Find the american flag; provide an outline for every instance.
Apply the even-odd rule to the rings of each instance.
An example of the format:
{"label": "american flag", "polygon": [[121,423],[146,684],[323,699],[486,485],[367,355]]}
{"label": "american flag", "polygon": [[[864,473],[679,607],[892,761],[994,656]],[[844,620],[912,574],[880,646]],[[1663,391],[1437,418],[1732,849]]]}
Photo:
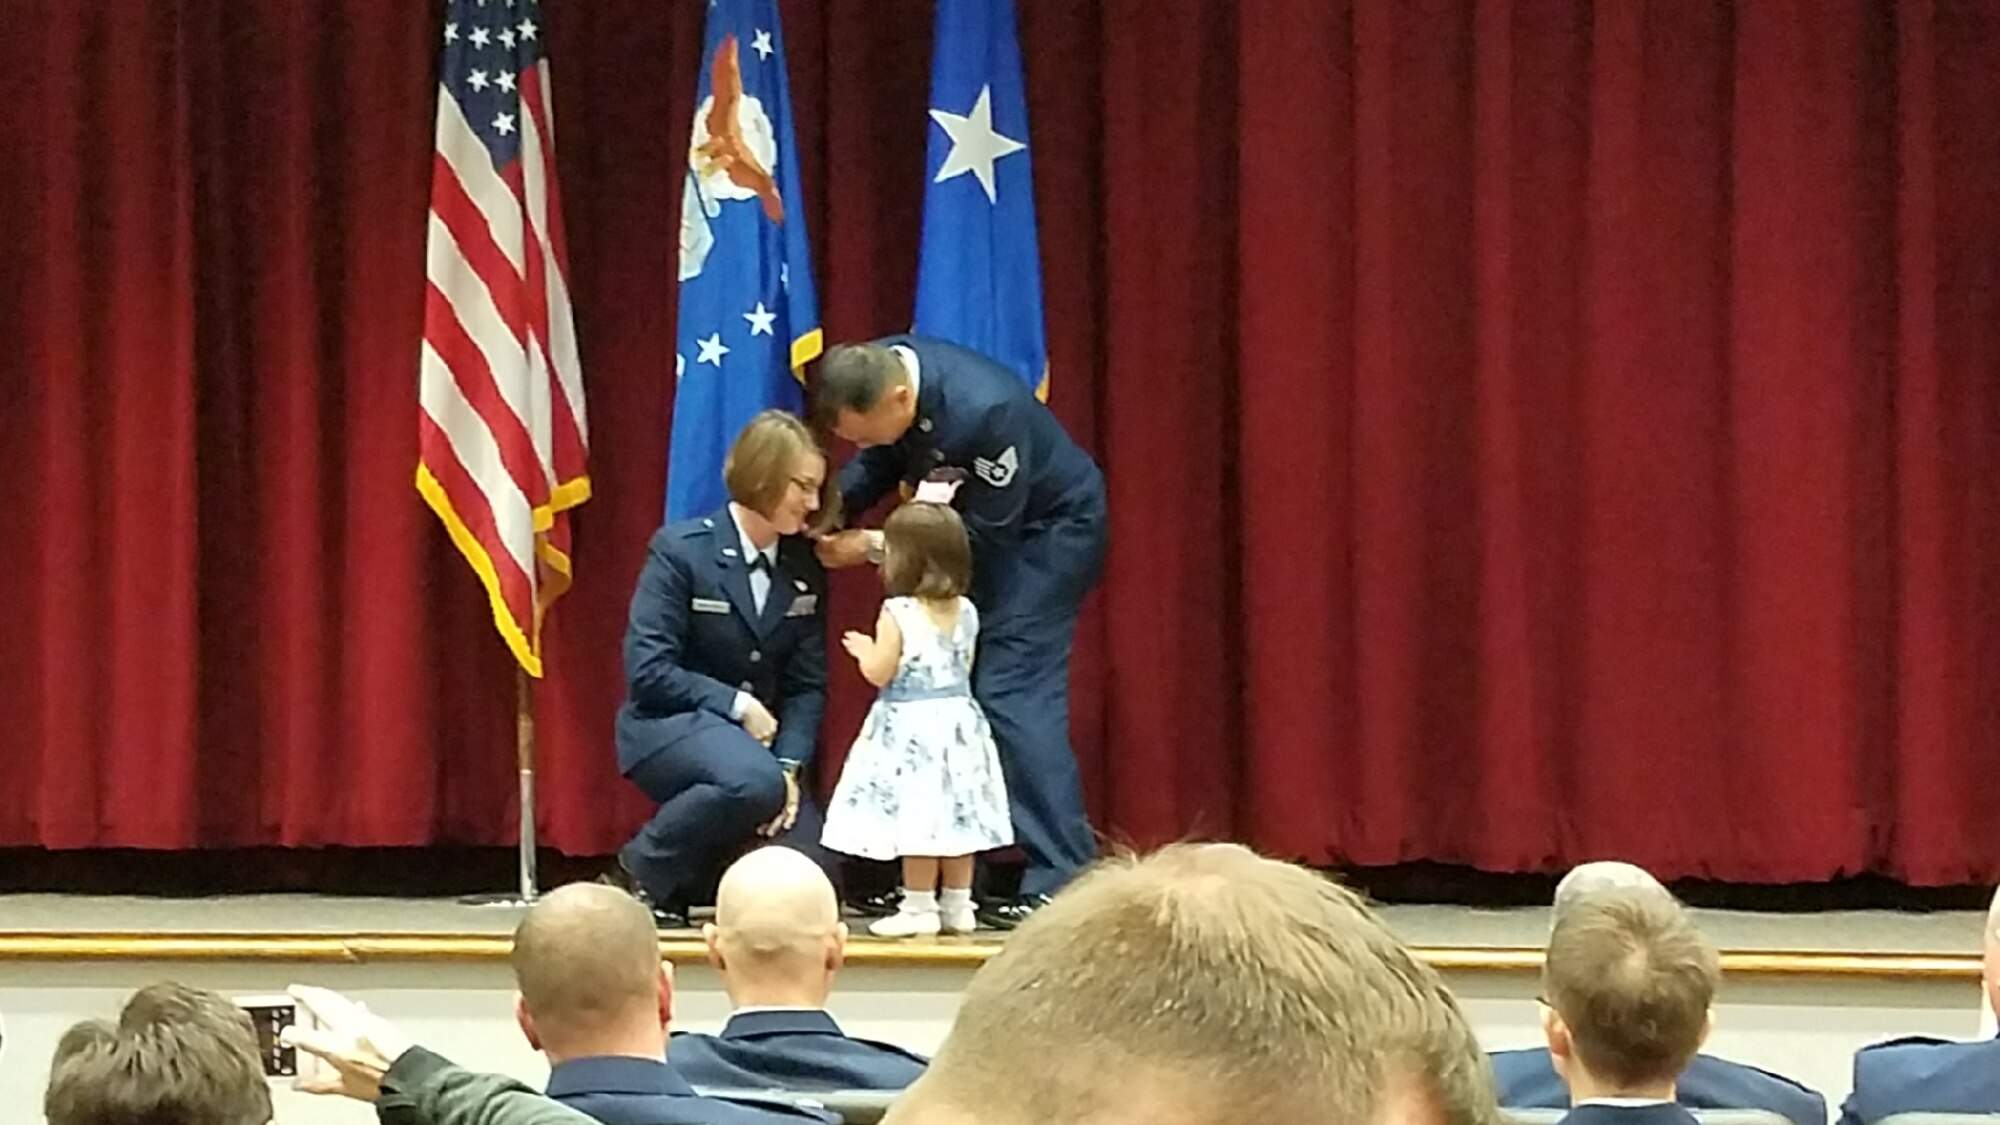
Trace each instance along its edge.
{"label": "american flag", "polygon": [[420,458],[416,485],[487,589],[497,628],[525,671],[541,675],[540,626],[545,609],[568,587],[571,572],[568,510],[588,498],[585,403],[568,290],[566,253],[554,157],[549,75],[540,5],[532,0],[452,0],[445,15],[428,237],[425,321],[420,371]]}

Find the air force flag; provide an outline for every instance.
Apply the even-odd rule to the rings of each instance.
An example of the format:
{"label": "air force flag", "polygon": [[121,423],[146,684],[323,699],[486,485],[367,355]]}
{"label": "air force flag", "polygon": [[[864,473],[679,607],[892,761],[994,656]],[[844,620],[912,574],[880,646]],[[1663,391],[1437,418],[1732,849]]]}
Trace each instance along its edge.
{"label": "air force flag", "polygon": [[1048,366],[1023,74],[1013,0],[938,0],[932,72],[926,189],[914,325],[916,333],[947,339],[983,353],[1011,368],[1046,399]]}
{"label": "air force flag", "polygon": [[681,215],[675,400],[667,479],[666,518],[671,521],[711,512],[726,501],[720,468],[730,443],[753,415],[771,407],[800,410],[802,369],[823,347],[809,254],[781,33],[775,0],[717,0],[709,7]]}

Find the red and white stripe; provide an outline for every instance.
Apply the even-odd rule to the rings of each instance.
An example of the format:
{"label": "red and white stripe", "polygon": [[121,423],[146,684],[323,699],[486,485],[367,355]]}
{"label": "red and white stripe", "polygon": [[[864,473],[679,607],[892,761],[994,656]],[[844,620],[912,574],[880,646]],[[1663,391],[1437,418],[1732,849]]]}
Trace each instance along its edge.
{"label": "red and white stripe", "polygon": [[585,403],[570,303],[548,88],[546,58],[521,75],[520,158],[499,170],[448,90],[440,91],[426,266],[427,288],[420,372],[420,489],[488,589],[497,627],[523,667],[534,676],[541,673],[540,622],[546,607],[567,587],[570,577],[568,510],[589,496]]}

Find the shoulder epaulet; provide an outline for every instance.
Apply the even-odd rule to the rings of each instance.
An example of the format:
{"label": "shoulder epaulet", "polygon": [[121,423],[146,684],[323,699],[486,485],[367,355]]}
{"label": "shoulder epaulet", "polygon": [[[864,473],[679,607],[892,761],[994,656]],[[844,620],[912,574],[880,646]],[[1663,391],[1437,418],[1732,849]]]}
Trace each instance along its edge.
{"label": "shoulder epaulet", "polygon": [[1786,1075],[1752,1064],[1735,1062],[1734,1065],[1763,1078],[1782,1084],[1802,1093],[1818,1096],[1818,1092],[1798,1080]]}
{"label": "shoulder epaulet", "polygon": [[927,1066],[930,1061],[928,1057],[899,1045],[875,1040],[848,1036],[851,1041],[864,1044],[888,1053],[899,1055],[919,1064]]}
{"label": "shoulder epaulet", "polygon": [[1896,1047],[1949,1045],[1958,1041],[1933,1036],[1913,1035],[1888,1040],[1867,1045],[1860,1049],[1864,1052]]}
{"label": "shoulder epaulet", "polygon": [[700,537],[712,534],[715,526],[714,517],[701,517],[683,521],[670,528],[670,532],[674,537],[683,539]]}

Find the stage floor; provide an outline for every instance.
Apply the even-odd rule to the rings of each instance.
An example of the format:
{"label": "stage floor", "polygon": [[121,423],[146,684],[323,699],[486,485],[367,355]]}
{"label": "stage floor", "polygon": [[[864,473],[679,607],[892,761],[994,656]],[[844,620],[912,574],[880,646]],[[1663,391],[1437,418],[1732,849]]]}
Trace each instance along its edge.
{"label": "stage floor", "polygon": [[[518,908],[468,906],[451,899],[412,899],[282,894],[178,898],[29,894],[0,896],[0,935],[104,934],[253,936],[258,935],[369,935],[505,937],[518,919]],[[1781,913],[1710,909],[1696,911],[1702,927],[1725,952],[1975,956],[1981,951],[1983,913],[1971,911],[1906,912],[1875,910]],[[1538,949],[1546,936],[1547,908],[1484,909],[1442,905],[1390,905],[1380,908],[1390,924],[1410,945],[1426,948],[1505,950]],[[692,931],[662,937],[693,938]],[[983,933],[977,941],[998,940]]]}

